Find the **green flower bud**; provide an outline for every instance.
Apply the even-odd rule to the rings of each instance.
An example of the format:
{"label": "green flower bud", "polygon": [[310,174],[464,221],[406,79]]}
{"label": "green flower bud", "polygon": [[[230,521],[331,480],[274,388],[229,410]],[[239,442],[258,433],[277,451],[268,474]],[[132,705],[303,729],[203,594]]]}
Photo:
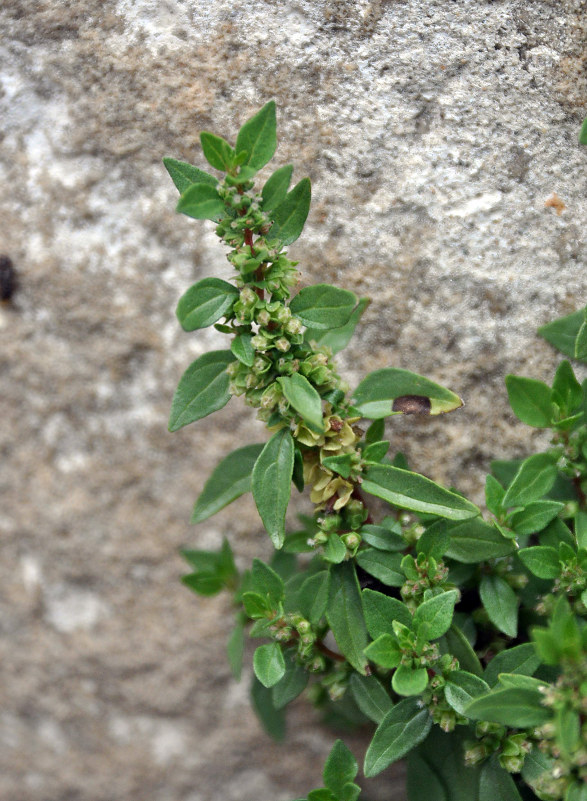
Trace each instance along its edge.
{"label": "green flower bud", "polygon": [[289,341],[285,337],[281,337],[275,341],[275,347],[282,352],[286,352],[290,349],[291,345]]}

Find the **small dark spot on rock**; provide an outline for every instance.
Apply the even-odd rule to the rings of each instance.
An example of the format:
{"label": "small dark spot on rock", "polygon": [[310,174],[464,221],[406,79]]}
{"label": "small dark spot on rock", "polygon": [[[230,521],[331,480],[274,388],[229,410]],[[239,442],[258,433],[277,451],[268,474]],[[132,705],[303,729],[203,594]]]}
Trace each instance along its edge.
{"label": "small dark spot on rock", "polygon": [[400,412],[404,414],[430,414],[431,406],[431,402],[428,397],[415,395],[407,395],[396,398],[393,403],[392,408],[393,412]]}
{"label": "small dark spot on rock", "polygon": [[0,300],[7,301],[11,299],[16,289],[17,282],[16,275],[12,261],[7,255],[0,255]]}

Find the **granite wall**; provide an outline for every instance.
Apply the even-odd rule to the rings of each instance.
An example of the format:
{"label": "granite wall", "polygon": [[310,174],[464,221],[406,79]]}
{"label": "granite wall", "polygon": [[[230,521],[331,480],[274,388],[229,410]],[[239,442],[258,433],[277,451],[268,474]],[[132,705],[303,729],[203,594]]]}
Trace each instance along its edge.
{"label": "granite wall", "polygon": [[[307,280],[337,283],[373,298],[357,338],[340,360],[345,377],[354,384],[368,371],[388,364],[409,368],[445,383],[465,398],[466,408],[438,421],[393,420],[388,433],[416,469],[482,498],[482,479],[492,457],[523,455],[537,436],[509,413],[502,379],[510,370],[548,380],[557,357],[534,333],[537,325],[585,304],[586,161],[576,137],[587,105],[586,4],[580,0],[300,0],[231,2],[221,0],[3,0],[0,11],[0,253],[10,257],[18,274],[18,288],[0,308],[0,797],[8,801],[279,801],[301,796],[317,783],[333,737],[300,702],[291,713],[291,737],[286,747],[269,744],[248,708],[246,684],[234,684],[222,655],[231,615],[226,598],[198,600],[180,585],[180,545],[213,546],[229,535],[242,564],[267,547],[250,497],[193,530],[188,525],[191,507],[212,467],[230,448],[264,438],[262,427],[234,401],[210,419],[171,435],[165,429],[170,400],[180,374],[194,357],[223,342],[215,330],[185,336],[173,317],[181,291],[203,275],[230,275],[210,225],[174,215],[175,191],[160,162],[164,154],[202,164],[197,137],[202,128],[233,138],[240,124],[271,97],[278,101],[279,163],[294,162],[296,177],[311,176],[314,200],[304,236],[291,249]],[[369,798],[405,798],[390,778],[380,781]]]}

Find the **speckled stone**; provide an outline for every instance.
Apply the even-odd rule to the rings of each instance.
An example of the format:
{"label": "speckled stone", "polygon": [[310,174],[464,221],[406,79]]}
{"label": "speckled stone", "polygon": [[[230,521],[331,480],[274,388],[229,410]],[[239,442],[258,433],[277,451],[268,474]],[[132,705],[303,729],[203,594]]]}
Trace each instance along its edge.
{"label": "speckled stone", "polygon": [[[587,150],[576,143],[587,100],[585,4],[582,0],[413,0],[289,0],[230,4],[224,0],[3,0],[0,9],[0,252],[12,258],[20,282],[12,300],[0,306],[0,538],[0,798],[6,801],[231,801],[289,801],[320,783],[321,766],[334,738],[300,702],[292,709],[288,746],[270,745],[248,708],[246,684],[232,681],[223,653],[233,614],[225,597],[199,601],[180,586],[180,545],[215,546],[227,534],[242,565],[267,547],[250,497],[193,530],[188,525],[191,507],[214,464],[233,447],[263,439],[263,428],[235,402],[205,422],[168,435],[165,423],[174,386],[192,358],[223,343],[215,330],[184,335],[174,320],[175,301],[190,283],[206,275],[230,275],[210,227],[173,214],[177,194],[160,163],[164,154],[202,164],[197,135],[205,128],[233,139],[240,123],[272,97],[278,104],[280,140],[276,163],[295,163],[295,178],[311,175],[314,200],[304,236],[291,248],[307,282],[329,281],[373,298],[357,337],[341,358],[342,373],[354,385],[369,370],[388,365],[406,367],[441,381],[465,397],[465,409],[440,420],[393,419],[387,433],[415,468],[482,499],[482,480],[492,457],[524,455],[541,436],[516,422],[508,409],[502,378],[510,371],[549,380],[557,357],[533,332],[539,324],[579,307],[586,301],[585,239]],[[386,774],[369,793],[374,800],[405,799],[400,782]],[[360,754],[367,733],[351,738]]]}

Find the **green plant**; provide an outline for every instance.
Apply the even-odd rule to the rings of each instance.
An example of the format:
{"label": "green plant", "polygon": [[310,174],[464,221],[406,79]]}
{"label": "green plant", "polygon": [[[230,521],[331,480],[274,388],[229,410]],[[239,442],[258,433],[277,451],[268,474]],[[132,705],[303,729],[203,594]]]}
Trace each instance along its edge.
{"label": "green plant", "polygon": [[[276,146],[275,106],[271,101],[239,130],[235,147],[212,133],[201,134],[202,152],[212,167],[225,173],[221,180],[189,164],[166,158],[164,163],[181,194],[178,210],[194,218],[213,220],[236,273],[232,284],[211,276],[196,283],[180,299],[176,314],[186,332],[212,325],[231,337],[230,348],[201,355],[184,373],[174,398],[169,426],[172,432],[225,406],[232,395],[242,396],[271,433],[267,442],[242,447],[227,455],[213,472],[195,506],[192,521],[200,523],[249,490],[276,551],[269,565],[259,559],[240,575],[227,541],[219,552],[183,550],[192,571],[182,581],[199,595],[210,595],[226,589],[233,593],[238,613],[227,651],[234,675],[240,677],[245,632],[263,642],[254,651],[252,702],[269,734],[283,738],[286,705],[304,691],[331,720],[376,724],[363,767],[368,778],[407,755],[410,801],[512,801],[537,798],[587,801],[587,382],[579,383],[568,360],[561,362],[551,386],[527,377],[507,376],[506,385],[513,411],[523,423],[553,432],[549,449],[516,461],[495,461],[486,484],[487,516],[462,495],[409,470],[401,452],[389,457],[383,421],[396,414],[441,414],[463,405],[458,395],[418,375],[395,368],[376,370],[351,391],[338,374],[333,355],[346,346],[368,302],[347,290],[324,284],[305,287],[291,297],[299,275],[284,249],[300,236],[310,205],[310,182],[304,178],[289,190],[293,166],[279,167],[256,192],[255,175],[273,156]],[[310,791],[308,801],[355,801],[357,764],[341,741],[336,742],[324,770],[324,788]],[[587,362],[587,309],[543,326],[540,334],[571,358]],[[292,534],[285,530],[292,483],[300,492],[308,487],[313,511]],[[367,500],[373,496],[389,504],[376,518]]]}

